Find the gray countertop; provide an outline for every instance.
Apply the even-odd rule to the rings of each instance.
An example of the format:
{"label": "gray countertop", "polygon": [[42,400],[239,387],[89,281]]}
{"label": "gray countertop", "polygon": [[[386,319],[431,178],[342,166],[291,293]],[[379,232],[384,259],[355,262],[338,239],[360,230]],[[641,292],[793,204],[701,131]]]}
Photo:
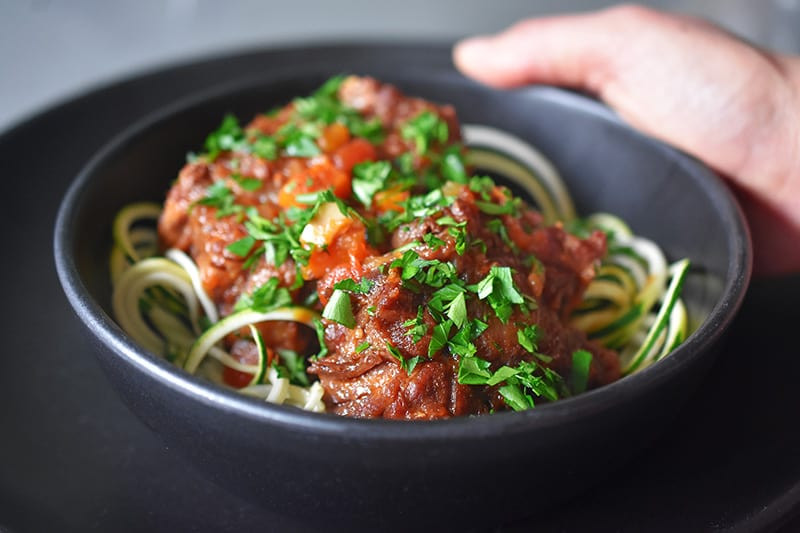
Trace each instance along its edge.
{"label": "gray countertop", "polygon": [[[45,107],[115,79],[160,66],[241,49],[315,40],[337,41],[375,38],[399,40],[451,40],[471,34],[495,32],[520,19],[543,14],[598,9],[614,3],[600,0],[436,0],[406,0],[402,2],[359,0],[285,2],[248,0],[217,1],[179,0],[120,2],[96,0],[1,0],[0,5],[0,131]],[[650,0],[647,5],[704,16],[759,44],[785,51],[800,51],[800,0]]]}

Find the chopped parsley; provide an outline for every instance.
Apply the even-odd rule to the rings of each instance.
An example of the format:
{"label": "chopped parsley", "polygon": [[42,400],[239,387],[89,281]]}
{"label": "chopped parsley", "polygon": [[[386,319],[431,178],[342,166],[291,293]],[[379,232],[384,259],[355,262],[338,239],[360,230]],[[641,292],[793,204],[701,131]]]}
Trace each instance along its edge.
{"label": "chopped parsley", "polygon": [[380,161],[376,162],[364,162],[356,164],[352,170],[353,174],[352,185],[353,193],[360,202],[367,207],[371,206],[373,197],[378,191],[383,190],[392,170],[391,162],[386,161]]}
{"label": "chopped parsley", "polygon": [[246,257],[250,252],[256,241],[251,235],[246,235],[246,236],[228,245],[226,249],[235,255],[242,257]]}
{"label": "chopped parsley", "polygon": [[401,279],[405,280],[409,280],[413,278],[422,271],[423,267],[433,264],[432,261],[421,259],[418,253],[411,249],[409,249],[399,258],[392,261],[389,266],[391,268],[401,268]]}
{"label": "chopped parsley", "polygon": [[230,176],[239,186],[246,191],[253,192],[261,188],[263,184],[262,181],[256,178],[240,176],[242,175],[235,173]]}
{"label": "chopped parsley", "polygon": [[418,311],[416,317],[412,319],[406,320],[403,324],[404,327],[408,328],[407,333],[412,339],[414,343],[418,342],[427,334],[428,326],[423,317],[424,313],[424,306],[418,306]]}
{"label": "chopped parsley", "polygon": [[206,138],[204,145],[207,159],[212,162],[224,151],[237,151],[247,153],[252,153],[259,157],[273,161],[278,155],[278,144],[275,138],[256,132],[253,137],[253,132],[248,133],[241,126],[237,118],[231,114],[227,114],[219,127]]}
{"label": "chopped parsley", "polygon": [[536,353],[538,350],[538,343],[541,333],[540,328],[535,324],[534,324],[523,327],[525,328],[517,330],[517,336],[519,344],[526,350],[531,353]]}
{"label": "chopped parsley", "polygon": [[252,144],[251,149],[252,153],[262,158],[269,160],[275,160],[278,154],[278,144],[275,138],[261,134],[258,134]]}
{"label": "chopped parsley", "polygon": [[216,216],[219,218],[233,214],[243,212],[243,207],[235,203],[235,196],[226,184],[224,180],[218,180],[211,184],[206,190],[205,196],[196,202],[197,204],[217,208]]}
{"label": "chopped parsley", "polygon": [[374,144],[381,142],[384,136],[384,132],[380,122],[377,118],[366,120],[358,111],[343,104],[338,97],[338,90],[344,80],[344,76],[336,76],[331,78],[310,96],[302,98],[296,98],[293,103],[297,116],[305,120],[324,125],[332,124],[336,122],[343,124],[355,136],[364,138]]}
{"label": "chopped parsley", "polygon": [[434,326],[428,349],[428,356],[431,357],[434,355],[445,346],[446,346],[449,338],[450,331],[453,325],[453,321],[448,319]]}
{"label": "chopped parsley", "polygon": [[445,245],[445,241],[437,237],[433,234],[428,233],[423,236],[423,240],[425,244],[433,250],[437,250]]}
{"label": "chopped parsley", "polygon": [[330,298],[322,313],[322,317],[340,324],[350,329],[354,328],[356,324],[352,310],[352,306],[349,294],[343,290],[335,289]]}
{"label": "chopped parsley", "polygon": [[467,183],[467,174],[463,158],[461,153],[460,146],[452,146],[446,150],[441,160],[440,166],[442,175],[448,180],[460,183]]}
{"label": "chopped parsley", "polygon": [[535,407],[534,396],[543,397],[551,401],[557,400],[563,393],[563,380],[557,373],[541,365],[535,361],[521,361],[516,367],[502,366],[492,373],[490,369],[490,363],[476,356],[462,357],[459,363],[458,376],[458,382],[462,384],[494,386],[502,384],[498,390],[507,405],[514,410],[523,410]]}
{"label": "chopped parsley", "polygon": [[283,135],[283,144],[286,155],[293,157],[312,157],[320,154],[321,151],[315,140],[315,136],[291,124],[280,129],[279,133]]}
{"label": "chopped parsley", "polygon": [[271,278],[250,294],[243,293],[237,301],[234,307],[234,311],[239,311],[245,309],[251,309],[258,312],[264,313],[280,307],[292,305],[292,301],[290,293],[285,287],[279,287],[279,282],[278,278]]}
{"label": "chopped parsley", "polygon": [[245,135],[243,130],[239,124],[238,120],[233,114],[226,114],[220,126],[206,138],[204,145],[209,160],[212,161],[223,151],[237,150],[241,148],[245,142]]}
{"label": "chopped parsley", "polygon": [[512,311],[512,305],[516,304],[519,305],[525,303],[525,300],[513,281],[511,267],[506,267],[492,266],[488,275],[477,284],[467,287],[472,291],[476,293],[481,300],[486,299],[502,323],[507,323]]}
{"label": "chopped parsley", "polygon": [[318,342],[320,348],[317,354],[312,357],[316,360],[322,358],[328,355],[329,351],[325,342],[325,327],[322,321],[316,318],[313,318],[313,323],[316,335]]}
{"label": "chopped parsley", "polygon": [[408,375],[412,373],[414,369],[421,360],[420,356],[416,356],[408,359],[404,358],[401,352],[389,342],[386,342],[386,346],[388,351],[394,358],[398,360],[402,369],[405,370]]}
{"label": "chopped parsley", "polygon": [[415,149],[418,154],[426,154],[431,145],[435,143],[443,143],[447,141],[449,134],[447,123],[440,119],[437,115],[430,111],[424,111],[404,124],[401,129],[401,136],[407,140],[413,140],[415,144]]}
{"label": "chopped parsley", "polygon": [[371,342],[370,344],[367,340],[357,346],[355,349],[355,354],[359,354],[365,351],[371,347]]}
{"label": "chopped parsley", "polygon": [[572,357],[571,380],[570,378],[572,394],[579,394],[585,391],[587,386],[591,362],[593,357],[591,353],[586,350],[580,349],[573,352]]}
{"label": "chopped parsley", "polygon": [[467,312],[465,296],[465,292],[460,292],[445,306],[448,318],[450,319],[457,328],[461,328],[467,320]]}
{"label": "chopped parsley", "polygon": [[373,285],[372,281],[366,278],[362,278],[358,283],[351,278],[347,278],[334,284],[334,288],[352,293],[367,294]]}
{"label": "chopped parsley", "polygon": [[310,386],[309,376],[306,372],[306,363],[305,358],[296,352],[291,350],[281,349],[277,350],[280,357],[280,363],[276,362],[273,363],[280,377],[288,378],[292,384],[304,387]]}

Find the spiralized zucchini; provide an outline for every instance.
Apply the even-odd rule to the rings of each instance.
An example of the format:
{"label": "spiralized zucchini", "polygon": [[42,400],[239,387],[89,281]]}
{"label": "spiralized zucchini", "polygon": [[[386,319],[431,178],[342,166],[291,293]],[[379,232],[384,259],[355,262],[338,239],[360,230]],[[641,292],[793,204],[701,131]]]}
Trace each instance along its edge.
{"label": "spiralized zucchini", "polygon": [[[304,308],[284,308],[265,313],[244,310],[219,320],[216,307],[203,289],[197,268],[192,259],[180,250],[169,249],[163,257],[150,257],[156,253],[157,234],[153,227],[135,227],[137,223],[148,222],[152,225],[161,212],[151,209],[152,204],[131,204],[121,211],[114,225],[115,238],[111,254],[111,274],[113,286],[112,307],[119,325],[137,342],[150,351],[165,357],[191,373],[196,373],[201,364],[220,365],[254,375],[253,383],[239,392],[275,403],[284,403],[315,412],[324,412],[323,391],[318,382],[307,388],[288,383],[288,379],[279,377],[275,368],[266,369],[263,342],[254,327],[251,332],[261,354],[259,365],[244,365],[223,349],[220,342],[226,335],[255,324],[271,321],[296,321],[312,327],[316,313]],[[204,333],[199,324],[200,311],[212,325]],[[212,368],[204,371],[208,377],[220,374]]]}
{"label": "spiralized zucchini", "polygon": [[[180,250],[168,250],[163,257],[157,257],[158,237],[154,227],[161,210],[157,204],[138,203],[122,208],[114,222],[110,270],[113,287],[112,309],[121,327],[147,350],[167,358],[187,371],[221,383],[221,370],[226,367],[253,375],[252,381],[238,392],[274,403],[285,404],[316,412],[324,412],[323,389],[317,381],[307,388],[293,384],[267,363],[266,348],[255,325],[273,321],[293,321],[312,327],[319,314],[303,307],[285,307],[263,312],[246,309],[220,318],[215,304],[203,288],[197,267],[191,258]],[[685,258],[669,265],[658,245],[649,240],[635,235],[624,221],[612,214],[598,213],[583,219],[586,228],[603,230],[608,236],[608,252],[571,319],[571,324],[605,346],[619,351],[623,374],[629,374],[643,369],[667,355],[685,339],[688,333],[687,308],[678,296],[690,264]],[[485,126],[468,125],[463,128],[465,143],[470,147],[466,160],[471,166],[503,177],[528,193],[547,223],[576,221],[573,203],[557,171],[540,153],[516,137]],[[259,354],[258,365],[240,363],[225,350],[221,340],[230,334],[248,329]]]}

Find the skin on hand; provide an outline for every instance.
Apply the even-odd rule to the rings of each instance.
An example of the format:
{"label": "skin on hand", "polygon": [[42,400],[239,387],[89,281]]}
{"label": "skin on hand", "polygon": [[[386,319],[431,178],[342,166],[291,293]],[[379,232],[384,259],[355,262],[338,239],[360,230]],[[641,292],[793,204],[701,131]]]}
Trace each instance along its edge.
{"label": "skin on hand", "polygon": [[800,271],[800,59],[759,49],[704,21],[690,17],[664,13],[637,6],[621,6],[594,13],[524,20],[499,35],[465,40],[454,48],[454,62],[463,73],[489,85],[504,88],[536,83],[551,84],[581,89],[597,95],[634,127],[690,153],[730,180],[750,222],[755,252],[755,271],[760,274],[775,274]]}

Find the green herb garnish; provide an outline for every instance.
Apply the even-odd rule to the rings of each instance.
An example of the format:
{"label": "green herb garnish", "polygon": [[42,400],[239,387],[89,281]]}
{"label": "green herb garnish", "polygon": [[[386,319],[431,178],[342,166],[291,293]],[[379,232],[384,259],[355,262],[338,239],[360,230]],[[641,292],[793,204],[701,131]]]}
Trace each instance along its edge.
{"label": "green herb garnish", "polygon": [[572,357],[571,380],[570,378],[572,394],[579,394],[585,391],[588,383],[589,373],[593,355],[586,350],[580,349],[573,352]]}
{"label": "green herb garnish", "polygon": [[342,290],[335,289],[332,294],[329,301],[323,310],[322,317],[340,324],[350,329],[354,328],[356,323],[353,315],[350,297],[348,293]]}
{"label": "green herb garnish", "polygon": [[440,119],[437,115],[430,111],[424,111],[404,124],[401,129],[401,134],[404,139],[415,141],[415,146],[417,154],[425,154],[428,150],[431,144],[435,142],[443,143],[447,141],[449,134],[447,123]]}
{"label": "green herb garnish", "polygon": [[364,162],[356,164],[352,169],[353,175],[352,185],[353,193],[360,202],[367,207],[370,207],[375,193],[383,189],[390,175],[392,167],[390,162],[386,161],[380,161],[376,162]]}
{"label": "green herb garnish", "polygon": [[284,287],[279,287],[279,282],[278,278],[271,278],[250,294],[242,294],[237,301],[234,307],[234,311],[239,311],[245,309],[251,309],[258,312],[264,313],[280,307],[288,306],[292,304],[291,296],[288,290]]}
{"label": "green herb garnish", "polygon": [[285,377],[289,379],[290,383],[300,386],[307,387],[311,385],[306,370],[306,363],[305,358],[296,352],[291,350],[279,349],[278,352],[282,364],[272,363],[278,371],[280,377]]}

